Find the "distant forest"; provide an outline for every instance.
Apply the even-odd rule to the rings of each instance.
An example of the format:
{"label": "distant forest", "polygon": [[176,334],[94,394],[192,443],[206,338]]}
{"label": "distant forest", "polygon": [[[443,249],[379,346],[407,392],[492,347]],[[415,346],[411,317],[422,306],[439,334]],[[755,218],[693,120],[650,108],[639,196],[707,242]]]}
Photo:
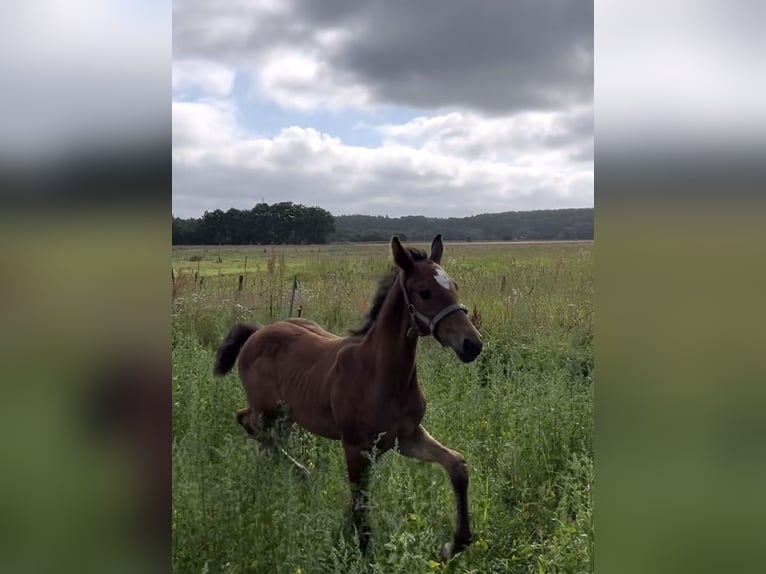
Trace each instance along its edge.
{"label": "distant forest", "polygon": [[333,241],[388,241],[394,233],[403,239],[413,241],[429,241],[438,233],[442,233],[445,238],[456,241],[531,240],[588,240],[594,238],[594,208],[568,209],[492,213],[460,218],[448,218],[444,219],[419,216],[409,216],[398,218],[360,215],[336,216]]}
{"label": "distant forest", "polygon": [[420,216],[393,218],[382,216],[354,215],[334,216],[324,209],[284,202],[271,205],[260,203],[251,210],[236,210],[206,212],[201,218],[173,218],[172,241],[173,245],[218,244],[316,244],[331,242],[361,242],[388,241],[393,234],[410,241],[428,241],[441,232],[446,239],[457,241],[534,240],[592,240],[594,236],[594,209],[588,208],[493,213],[460,218],[435,218]]}
{"label": "distant forest", "polygon": [[334,217],[327,211],[317,207],[309,207],[289,202],[284,202],[271,205],[260,203],[250,210],[240,210],[232,208],[225,212],[218,210],[207,212],[200,218],[184,219],[173,217],[172,224],[172,245],[220,245],[229,244],[236,245],[259,244],[317,244],[326,243],[335,229]]}

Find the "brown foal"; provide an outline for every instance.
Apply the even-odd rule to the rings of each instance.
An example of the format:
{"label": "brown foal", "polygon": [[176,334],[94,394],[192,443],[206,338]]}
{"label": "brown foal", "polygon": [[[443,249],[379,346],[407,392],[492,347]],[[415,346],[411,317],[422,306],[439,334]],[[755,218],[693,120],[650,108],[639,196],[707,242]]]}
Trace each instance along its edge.
{"label": "brown foal", "polygon": [[395,270],[383,280],[364,324],[349,337],[337,337],[307,319],[288,319],[265,327],[243,323],[234,326],[218,350],[214,372],[220,376],[230,371],[239,354],[239,373],[249,405],[237,413],[237,419],[249,434],[257,438],[282,414],[301,427],[320,436],[342,441],[352,494],[352,514],[363,551],[367,549],[370,535],[366,517],[366,495],[371,451],[379,455],[398,445],[400,454],[420,460],[439,463],[448,472],[456,497],[456,525],[453,539],[442,548],[443,557],[449,558],[469,545],[472,540],[467,511],[468,466],[461,454],[440,444],[420,424],[425,412],[425,399],[417,381],[416,352],[418,337],[432,335],[443,345],[451,347],[463,362],[472,362],[482,350],[482,337],[467,317],[464,306],[457,303],[457,287],[440,266],[443,250],[441,236],[437,235],[432,242],[430,256],[417,249],[403,247],[397,237],[392,237],[391,246]]}

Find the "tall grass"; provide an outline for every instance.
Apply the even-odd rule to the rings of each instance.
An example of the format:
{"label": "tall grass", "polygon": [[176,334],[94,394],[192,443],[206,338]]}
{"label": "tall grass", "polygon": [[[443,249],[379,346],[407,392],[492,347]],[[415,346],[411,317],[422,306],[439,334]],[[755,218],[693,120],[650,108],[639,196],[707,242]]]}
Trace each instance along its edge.
{"label": "tall grass", "polygon": [[[459,284],[461,300],[471,308],[485,338],[485,350],[476,362],[466,366],[432,340],[420,340],[417,371],[429,405],[423,425],[442,443],[465,454],[470,469],[469,508],[475,543],[450,563],[439,563],[433,551],[451,537],[454,517],[453,495],[444,469],[389,453],[374,464],[370,503],[374,550],[370,558],[360,555],[347,528],[349,496],[341,445],[295,430],[288,439],[286,450],[311,470],[308,480],[283,458],[260,454],[235,421],[234,412],[246,404],[236,374],[214,380],[212,369],[216,345],[236,320],[270,321],[285,316],[293,277],[297,274],[301,284],[295,306],[302,305],[303,315],[338,333],[360,321],[379,278],[390,267],[387,246],[342,246],[266,249],[261,248],[174,250],[173,355],[173,572],[304,572],[590,572],[593,568],[593,459],[592,248],[587,244],[531,246],[447,245],[443,266]],[[249,262],[244,292],[237,291],[237,277],[246,253]],[[199,274],[206,277],[201,287],[193,278],[197,263],[187,259],[201,254]]]}

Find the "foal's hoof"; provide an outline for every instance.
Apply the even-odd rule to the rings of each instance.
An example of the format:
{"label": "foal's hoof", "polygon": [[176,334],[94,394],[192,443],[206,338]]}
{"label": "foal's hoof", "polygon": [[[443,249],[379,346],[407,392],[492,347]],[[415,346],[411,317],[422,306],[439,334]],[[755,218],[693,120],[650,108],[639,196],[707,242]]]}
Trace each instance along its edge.
{"label": "foal's hoof", "polygon": [[444,544],[441,549],[437,553],[439,560],[443,562],[446,562],[450,560],[455,556],[465,550],[470,543],[470,541],[456,544],[453,540]]}
{"label": "foal's hoof", "polygon": [[462,551],[467,545],[461,545],[457,548],[454,541],[451,541],[444,544],[441,549],[439,553],[439,557],[440,561],[445,562],[449,561]]}
{"label": "foal's hoof", "polygon": [[454,555],[454,542],[446,542],[441,548],[437,554],[440,561],[445,562],[451,560]]}

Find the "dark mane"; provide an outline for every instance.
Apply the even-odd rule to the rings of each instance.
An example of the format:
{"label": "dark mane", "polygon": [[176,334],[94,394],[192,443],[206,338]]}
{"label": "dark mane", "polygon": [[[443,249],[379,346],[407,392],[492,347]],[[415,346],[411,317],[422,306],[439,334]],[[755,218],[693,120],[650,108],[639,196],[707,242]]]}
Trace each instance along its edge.
{"label": "dark mane", "polygon": [[[394,268],[380,280],[374,297],[372,305],[365,315],[363,321],[360,326],[349,330],[350,336],[360,336],[366,334],[370,329],[379,314],[386,296],[390,290],[398,273],[398,269]],[[415,261],[422,261],[427,259],[426,251],[411,247],[405,247]]]}

